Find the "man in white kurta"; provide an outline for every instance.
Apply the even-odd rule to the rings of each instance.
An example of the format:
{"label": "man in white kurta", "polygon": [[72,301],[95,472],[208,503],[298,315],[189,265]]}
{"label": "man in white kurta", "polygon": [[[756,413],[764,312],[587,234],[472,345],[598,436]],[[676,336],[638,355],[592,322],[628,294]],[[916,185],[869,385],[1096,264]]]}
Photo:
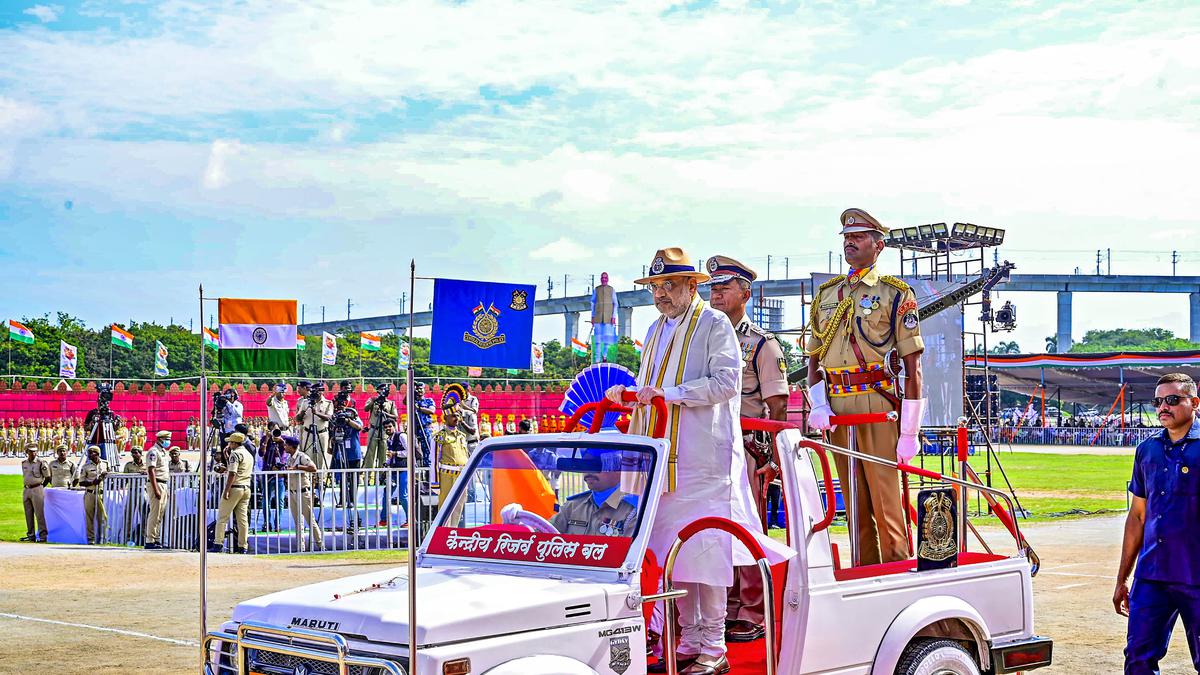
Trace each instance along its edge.
{"label": "man in white kurta", "polygon": [[[648,332],[637,379],[638,404],[644,404],[661,395],[668,405],[667,435],[671,442],[667,486],[651,529],[649,545],[662,562],[681,529],[698,518],[710,516],[729,518],[755,535],[776,561],[788,558],[791,550],[764,535],[754,506],[744,464],[739,416],[741,371],[740,349],[734,329],[724,314],[709,307],[697,293],[697,284],[707,279],[680,248],[659,250],[650,268],[651,276],[637,281],[648,286],[661,315]],[[709,530],[696,535],[684,545],[676,562],[674,581],[688,593],[677,601],[681,631],[678,659],[687,675],[725,673],[729,669],[724,641],[727,589],[733,582],[733,565],[754,565],[754,559],[727,534]],[[648,433],[655,415],[649,407],[640,405],[633,416],[629,433]],[[618,402],[625,388],[618,386],[607,391],[608,398]]]}

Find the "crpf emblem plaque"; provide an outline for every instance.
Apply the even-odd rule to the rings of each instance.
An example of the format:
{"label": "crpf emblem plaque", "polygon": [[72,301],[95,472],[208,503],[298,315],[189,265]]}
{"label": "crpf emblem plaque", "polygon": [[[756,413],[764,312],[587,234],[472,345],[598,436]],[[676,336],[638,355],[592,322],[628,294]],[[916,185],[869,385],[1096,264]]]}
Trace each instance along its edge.
{"label": "crpf emblem plaque", "polygon": [[922,571],[957,567],[958,543],[958,522],[957,505],[952,488],[937,488],[919,491],[918,496],[918,527],[917,570]]}
{"label": "crpf emblem plaque", "polygon": [[510,306],[510,309],[517,311],[522,311],[527,309],[527,292],[523,290],[512,290],[512,298]]}
{"label": "crpf emblem plaque", "polygon": [[487,349],[505,343],[506,339],[505,334],[499,332],[499,317],[501,313],[491,302],[486,308],[480,302],[472,311],[474,318],[470,332],[464,332],[463,340],[482,349]]}
{"label": "crpf emblem plaque", "polygon": [[609,667],[615,672],[622,675],[632,664],[629,637],[610,637],[610,660]]}

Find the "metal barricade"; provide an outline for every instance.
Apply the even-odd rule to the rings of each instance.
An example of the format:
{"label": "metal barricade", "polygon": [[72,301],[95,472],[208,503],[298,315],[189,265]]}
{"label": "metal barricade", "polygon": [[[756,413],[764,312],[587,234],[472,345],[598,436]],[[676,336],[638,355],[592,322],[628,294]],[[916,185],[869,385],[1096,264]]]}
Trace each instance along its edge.
{"label": "metal barricade", "polygon": [[104,478],[103,489],[103,497],[107,514],[107,527],[104,538],[109,543],[127,546],[144,546],[143,528],[149,509],[146,497],[146,474],[136,474],[110,473]]}

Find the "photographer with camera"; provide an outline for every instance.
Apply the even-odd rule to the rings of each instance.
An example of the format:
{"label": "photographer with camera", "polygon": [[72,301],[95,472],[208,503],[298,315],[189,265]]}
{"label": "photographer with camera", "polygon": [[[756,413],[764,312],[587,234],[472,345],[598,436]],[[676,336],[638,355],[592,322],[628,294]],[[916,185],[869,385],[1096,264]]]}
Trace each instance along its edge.
{"label": "photographer with camera", "polygon": [[[324,397],[325,383],[301,381],[297,387],[300,398],[297,403],[294,421],[299,434],[300,447],[317,465],[319,469],[324,469],[328,466],[327,457],[329,446],[328,426],[333,417],[333,403]],[[318,484],[322,481],[318,478]]]}
{"label": "photographer with camera", "polygon": [[84,425],[87,435],[86,443],[90,446],[98,446],[102,460],[117,462],[120,458],[117,443],[117,434],[116,430],[121,418],[110,410],[110,404],[113,399],[113,384],[106,382],[102,382],[97,385],[97,407],[88,412],[85,418]]}
{"label": "photographer with camera", "polygon": [[231,388],[227,388],[222,392],[214,395],[214,415],[220,414],[219,424],[222,432],[222,440],[236,431],[235,426],[242,423],[243,413],[243,406],[236,391]]}
{"label": "photographer with camera", "polygon": [[[282,504],[282,496],[284,477],[280,475],[261,475],[255,476],[256,491],[260,507],[264,515],[263,521],[267,531],[280,531],[279,515]],[[257,453],[260,463],[260,472],[284,471],[286,465],[285,448],[282,438],[283,432],[275,421],[269,421],[268,431],[262,435],[258,442]]]}
{"label": "photographer with camera", "polygon": [[368,400],[365,405],[365,410],[368,414],[369,427],[367,448],[364,458],[363,467],[373,469],[383,465],[387,444],[388,435],[384,428],[389,421],[395,423],[399,418],[396,403],[388,399],[392,386],[388,383],[384,383],[378,387],[376,396]]}
{"label": "photographer with camera", "polygon": [[283,432],[287,432],[290,427],[291,419],[290,408],[285,396],[287,389],[287,385],[281,382],[275,386],[274,393],[266,402],[268,428],[272,423]]}
{"label": "photographer with camera", "polygon": [[330,451],[332,455],[331,469],[352,470],[338,475],[339,505],[347,511],[346,524],[346,534],[353,535],[360,524],[360,519],[356,504],[359,475],[355,470],[361,468],[363,459],[360,435],[363,425],[356,410],[350,404],[350,391],[343,389],[335,396],[333,418],[330,424],[332,447]]}

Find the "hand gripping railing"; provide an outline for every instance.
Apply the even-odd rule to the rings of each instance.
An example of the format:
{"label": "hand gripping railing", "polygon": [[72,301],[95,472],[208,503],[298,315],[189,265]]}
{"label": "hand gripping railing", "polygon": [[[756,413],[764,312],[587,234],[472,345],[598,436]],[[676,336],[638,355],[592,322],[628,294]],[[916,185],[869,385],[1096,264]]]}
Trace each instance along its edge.
{"label": "hand gripping railing", "polygon": [[[825,449],[821,447],[813,448],[821,462],[822,473],[825,489],[825,514],[823,519],[813,524],[810,533],[817,533],[828,528],[836,516],[836,496],[832,486],[832,470]],[[803,432],[803,426],[797,423],[757,418],[742,417],[741,422],[742,431],[763,431],[775,434],[788,429],[793,429]]]}
{"label": "hand gripping railing", "polygon": [[[598,433],[602,427],[604,417],[607,413],[614,412],[625,414],[632,413],[632,408],[615,404],[606,397],[599,401],[587,403],[578,408],[567,421],[564,429],[573,430],[578,426],[583,415],[590,411],[594,413],[588,433]],[[654,427],[651,434],[651,438],[664,438],[666,426],[666,404],[662,397],[656,397],[650,402],[656,414]],[[621,397],[624,402],[633,402],[637,400],[636,392],[626,390]]]}
{"label": "hand gripping railing", "polygon": [[[283,627],[248,620],[238,626],[236,635],[225,631],[209,632],[205,639],[203,649],[206,656],[205,675],[218,675],[223,668],[212,669],[208,656],[211,642],[215,640],[231,643],[236,647],[238,673],[248,672],[249,668],[246,659],[248,649],[256,649],[301,658],[336,664],[338,675],[348,675],[351,665],[382,669],[392,675],[405,675],[405,670],[391,661],[370,657],[360,657],[349,655],[349,647],[344,637],[339,634],[294,627]],[[307,642],[328,645],[334,653],[295,644],[297,638]],[[275,636],[287,640],[277,642],[257,638],[249,633]]]}
{"label": "hand gripping railing", "polygon": [[776,641],[776,618],[771,567],[763,549],[756,539],[742,526],[728,519],[710,516],[697,519],[682,529],[667,556],[663,574],[663,584],[665,601],[664,638],[663,650],[668,675],[678,675],[675,639],[675,599],[685,593],[673,589],[673,572],[677,557],[684,543],[700,532],[713,529],[729,533],[741,542],[755,558],[762,578],[764,592],[763,603],[765,617],[766,675],[775,675],[778,652]]}

